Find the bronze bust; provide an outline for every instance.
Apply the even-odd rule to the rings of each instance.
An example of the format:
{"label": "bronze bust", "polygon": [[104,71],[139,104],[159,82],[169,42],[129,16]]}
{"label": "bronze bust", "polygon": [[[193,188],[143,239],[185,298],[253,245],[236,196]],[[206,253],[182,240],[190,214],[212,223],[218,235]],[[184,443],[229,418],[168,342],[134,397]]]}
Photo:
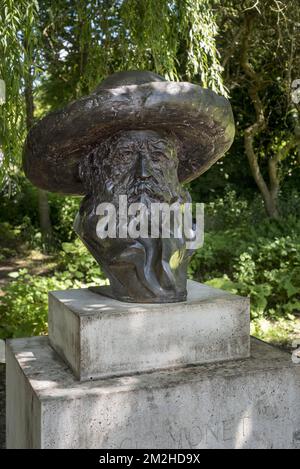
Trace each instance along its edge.
{"label": "bronze bust", "polygon": [[[187,266],[192,250],[187,248],[185,235],[177,237],[171,232],[168,238],[163,237],[160,222],[157,237],[136,236],[118,236],[101,238],[98,233],[99,203],[111,203],[119,214],[121,197],[125,195],[128,204],[144,204],[149,216],[153,204],[176,204],[180,207],[191,201],[188,192],[180,185],[198,177],[220,158],[230,148],[234,135],[234,125],[231,107],[228,101],[211,91],[189,83],[170,82],[151,72],[132,71],[116,73],[102,82],[95,92],[70,104],[63,109],[48,115],[32,128],[27,139],[24,152],[24,169],[27,176],[35,185],[43,189],[68,194],[85,194],[74,225],[75,230],[105,272],[110,282],[110,289],[100,291],[122,301],[152,303],[177,302],[186,300],[186,278]],[[128,223],[136,217],[128,215]],[[116,224],[119,231],[121,227],[119,220]],[[151,224],[151,214],[146,222]]]}

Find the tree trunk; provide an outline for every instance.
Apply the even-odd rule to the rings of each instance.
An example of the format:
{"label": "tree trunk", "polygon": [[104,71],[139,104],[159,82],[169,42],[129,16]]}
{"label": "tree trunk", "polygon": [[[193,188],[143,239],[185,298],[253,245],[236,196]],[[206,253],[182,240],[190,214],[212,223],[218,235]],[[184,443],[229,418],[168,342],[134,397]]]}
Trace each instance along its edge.
{"label": "tree trunk", "polygon": [[266,128],[266,121],[264,113],[264,107],[259,95],[260,81],[260,77],[255,70],[249,61],[248,55],[249,45],[249,39],[252,29],[252,23],[253,17],[245,15],[244,22],[244,33],[242,42],[241,57],[240,62],[244,72],[249,81],[248,89],[248,93],[254,107],[256,119],[254,123],[245,129],[244,136],[245,153],[246,153],[252,175],[262,196],[267,215],[272,218],[279,218],[278,201],[278,196],[280,185],[280,181],[278,175],[278,166],[280,158],[280,152],[268,161],[269,184],[265,181],[259,165],[258,158],[255,148],[254,141],[256,136]]}
{"label": "tree trunk", "polygon": [[52,227],[50,216],[50,209],[47,194],[44,190],[38,189],[38,201],[39,215],[39,219],[42,236],[43,242],[48,250],[52,243],[53,242]]}
{"label": "tree trunk", "polygon": [[[42,240],[46,250],[47,251],[50,247],[53,241],[53,237],[52,226],[50,216],[50,209],[47,194],[44,190],[38,189],[38,205],[39,219],[40,227],[42,235]],[[29,67],[28,71],[25,78],[25,92],[26,114],[26,124],[28,133],[34,123],[34,111],[33,88],[33,80],[32,67]]]}
{"label": "tree trunk", "polygon": [[277,196],[273,194],[269,194],[269,195],[268,199],[264,201],[265,209],[267,213],[267,214],[270,218],[277,219],[279,218],[278,202],[278,198]]}
{"label": "tree trunk", "polygon": [[279,218],[279,213],[277,205],[278,203],[279,181],[277,174],[277,168],[278,162],[274,160],[269,165],[269,169],[270,189],[264,179],[259,166],[257,156],[254,150],[254,146],[253,141],[256,130],[256,127],[251,126],[245,130],[244,138],[245,150],[248,160],[251,172],[263,199],[264,205],[267,215],[271,218]]}
{"label": "tree trunk", "polygon": [[281,156],[281,152],[278,152],[275,156],[271,157],[268,162],[269,186],[270,187],[269,192],[268,212],[270,217],[275,218],[279,218],[278,200],[278,196],[280,188],[279,168],[278,167],[280,162]]}

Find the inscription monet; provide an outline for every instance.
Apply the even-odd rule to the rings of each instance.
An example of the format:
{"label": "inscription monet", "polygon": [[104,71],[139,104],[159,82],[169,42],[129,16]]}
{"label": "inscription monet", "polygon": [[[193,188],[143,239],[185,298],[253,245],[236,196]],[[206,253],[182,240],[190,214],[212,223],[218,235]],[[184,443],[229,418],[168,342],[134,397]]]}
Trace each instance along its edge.
{"label": "inscription monet", "polygon": [[[210,447],[216,447],[226,445],[230,446],[235,443],[239,446],[243,445],[251,435],[251,415],[237,415],[218,421],[203,422],[196,419],[192,422],[191,426],[178,426],[175,422],[172,425],[166,424],[166,427],[169,427],[165,435],[165,447],[172,448],[187,449],[200,449]],[[143,441],[147,441],[151,447],[156,448],[157,435],[152,432],[147,432],[147,434],[139,435],[139,438],[134,440],[129,438],[122,440],[116,447],[123,449],[128,448],[137,448],[141,447]]]}
{"label": "inscription monet", "polygon": [[[136,236],[130,236],[130,230],[123,236],[118,236],[125,225],[134,225],[136,232],[145,218],[147,226],[153,224],[153,213],[152,206],[159,203],[177,208],[177,214],[182,212],[184,205],[191,203],[190,194],[181,186],[200,175],[219,159],[231,145],[234,134],[233,116],[229,102],[211,91],[189,83],[174,83],[150,72],[134,71],[117,73],[103,81],[92,94],[66,106],[63,110],[50,114],[33,127],[28,136],[24,152],[24,170],[30,180],[40,188],[64,193],[84,195],[74,226],[78,235],[100,265],[110,281],[110,288],[95,290],[122,301],[152,303],[185,301],[186,297],[187,265],[193,250],[189,244],[188,230],[182,230],[179,235],[170,222],[167,236],[164,230],[164,216],[160,217],[155,223],[156,235],[144,236],[142,231]],[[99,236],[99,206],[104,203],[110,203],[116,210],[111,212],[115,222],[116,236]],[[128,209],[126,218],[120,216],[120,201],[125,195],[129,205],[140,204],[140,214]]]}

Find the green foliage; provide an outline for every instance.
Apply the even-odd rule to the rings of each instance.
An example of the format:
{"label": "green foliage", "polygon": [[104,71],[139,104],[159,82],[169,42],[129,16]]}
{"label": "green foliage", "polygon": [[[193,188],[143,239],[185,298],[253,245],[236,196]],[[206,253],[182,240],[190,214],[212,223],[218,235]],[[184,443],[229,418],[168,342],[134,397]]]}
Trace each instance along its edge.
{"label": "green foliage", "polygon": [[50,277],[34,276],[29,275],[25,268],[16,273],[15,278],[4,290],[5,296],[1,299],[0,310],[0,338],[19,337],[24,337],[43,334],[47,333],[47,314],[48,292],[52,290],[59,290],[69,288],[73,288],[79,286],[78,282],[66,277],[62,274]]}
{"label": "green foliage", "polygon": [[101,271],[99,266],[80,240],[78,238],[74,241],[69,243],[63,243],[62,246],[63,250],[60,254],[60,269],[65,269],[65,275],[69,274],[70,278],[78,279],[85,284],[93,283],[102,284],[105,277]]}
{"label": "green foliage", "polygon": [[107,283],[98,265],[78,239],[74,243],[63,243],[63,250],[59,254],[57,262],[57,270],[45,276],[42,275],[38,276],[30,275],[26,269],[22,269],[18,271],[10,273],[10,276],[13,280],[3,289],[4,295],[1,299],[0,306],[0,338],[19,337],[29,336],[43,334],[47,333],[48,297],[48,291],[87,287],[91,285],[101,285]]}
{"label": "green foliage", "polygon": [[32,53],[37,39],[34,33],[34,26],[38,11],[38,4],[36,0],[19,0],[16,2],[9,0],[0,0],[0,78],[4,80],[6,84],[6,104],[0,107],[0,147],[4,155],[4,159],[0,167],[0,180],[9,184],[9,178],[15,174],[19,165],[22,152],[22,148],[26,130],[26,115],[25,102],[23,93],[24,81],[27,77]]}
{"label": "green foliage", "polygon": [[67,242],[75,239],[76,235],[73,229],[73,225],[76,214],[78,212],[81,198],[77,197],[64,197],[60,195],[51,194],[50,198],[51,216],[53,228],[57,242],[59,243],[63,242]]}
{"label": "green foliage", "polygon": [[41,246],[40,239],[40,233],[32,226],[30,218],[26,216],[24,216],[21,223],[15,227],[8,222],[0,222],[0,260],[14,256],[18,251],[19,246],[26,244],[30,245],[31,248],[39,247]]}
{"label": "green foliage", "polygon": [[[23,175],[16,182],[14,178],[11,178],[10,194],[4,185],[0,194],[0,250],[25,241],[31,249],[42,248],[42,237],[40,231],[38,209],[38,200],[37,191]],[[73,224],[75,216],[79,208],[81,198],[77,197],[65,197],[55,194],[49,194],[49,203],[51,211],[51,219],[53,230],[56,249],[60,249],[61,243],[71,241],[77,237],[73,229]]]}
{"label": "green foliage", "polygon": [[37,190],[23,176],[16,178],[15,174],[9,180],[10,184],[5,184],[0,192],[0,255],[2,258],[11,257],[17,253],[19,247],[28,245],[32,249],[41,247],[41,235],[39,231],[38,216],[38,211]]}
{"label": "green foliage", "polygon": [[239,292],[244,295],[250,295],[252,302],[252,317],[255,318],[265,315],[272,319],[285,315],[287,318],[292,319],[292,314],[300,311],[300,237],[294,238],[287,236],[286,237],[276,238],[272,241],[260,237],[254,246],[249,246],[248,250],[241,254],[235,266],[234,279],[239,286]]}
{"label": "green foliage", "polygon": [[[210,204],[207,211],[208,225],[214,226],[214,230],[206,233],[204,247],[197,251],[192,259],[189,268],[190,276],[213,286],[246,296],[251,296],[251,315],[253,319],[265,317],[273,320],[284,317],[292,320],[294,314],[300,311],[300,221],[291,215],[280,222],[261,220],[255,224],[251,224],[251,218],[258,216],[249,207],[247,201],[235,201],[234,194],[230,193],[223,199],[214,204]],[[222,225],[213,222],[215,217]]]}
{"label": "green foliage", "polygon": [[222,82],[221,75],[222,69],[219,63],[219,55],[216,49],[215,40],[218,31],[214,12],[211,7],[209,0],[179,0],[175,1],[165,0],[128,0],[120,3],[120,17],[125,27],[128,31],[128,36],[124,38],[124,65],[128,68],[141,68],[153,70],[172,80],[188,80],[200,82],[204,87],[209,87],[226,95],[226,90]]}
{"label": "green foliage", "polygon": [[37,191],[27,179],[23,176],[18,176],[14,175],[9,179],[10,183],[1,187],[0,194],[0,222],[8,222],[12,225],[16,226],[22,224],[24,217],[28,217],[31,221],[32,225],[38,227],[38,206]]}
{"label": "green foliage", "polygon": [[265,238],[258,238],[255,244],[249,246],[245,251],[237,254],[235,249],[232,249],[231,254],[233,261],[232,271],[228,274],[221,277],[216,277],[206,282],[210,285],[237,293],[251,298],[251,317],[255,319],[263,316],[273,320],[283,316],[289,319],[293,319],[293,314],[300,311],[300,256],[299,252],[300,240],[293,240],[289,236],[282,238],[277,238],[272,242]]}

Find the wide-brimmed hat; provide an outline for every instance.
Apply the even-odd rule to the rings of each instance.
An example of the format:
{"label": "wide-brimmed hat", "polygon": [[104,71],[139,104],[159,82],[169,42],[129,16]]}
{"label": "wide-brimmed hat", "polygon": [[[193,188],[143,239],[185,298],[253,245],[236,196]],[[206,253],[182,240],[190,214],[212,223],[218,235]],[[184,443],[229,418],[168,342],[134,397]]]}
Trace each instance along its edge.
{"label": "wide-brimmed hat", "polygon": [[187,82],[171,82],[154,73],[142,71],[118,72],[104,80],[91,95],[78,99],[60,110],[51,113],[38,122],[29,132],[25,145],[23,159],[25,174],[35,186],[50,191],[71,194],[81,194],[85,193],[78,169],[80,161],[86,154],[105,139],[122,130],[151,130],[169,132],[177,136],[181,143],[178,156],[179,160],[178,174],[180,182],[188,182],[198,177],[220,158],[231,146],[234,136],[234,122],[231,107],[228,100],[212,91]]}

